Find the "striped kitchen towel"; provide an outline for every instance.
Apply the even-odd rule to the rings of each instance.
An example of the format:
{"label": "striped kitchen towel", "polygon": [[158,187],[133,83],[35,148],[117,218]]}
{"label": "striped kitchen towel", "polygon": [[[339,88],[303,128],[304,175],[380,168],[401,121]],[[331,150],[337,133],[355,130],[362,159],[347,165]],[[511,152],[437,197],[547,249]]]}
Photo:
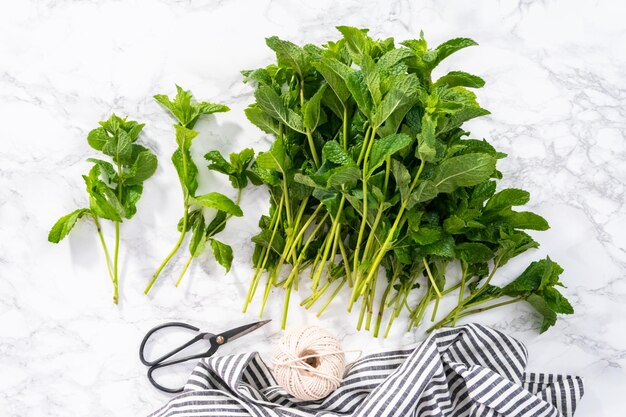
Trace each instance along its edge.
{"label": "striped kitchen towel", "polygon": [[236,417],[252,416],[327,417],[333,416],[368,417],[377,416],[394,417],[417,416],[458,417],[465,416],[568,417],[573,415],[577,404],[583,394],[583,383],[580,377],[565,375],[526,373],[527,350],[520,342],[496,330],[475,323],[439,330],[420,344],[411,348],[383,352],[363,357],[349,366],[340,387],[325,399],[317,401],[301,401],[294,398],[277,385],[270,371],[257,353],[251,353],[203,359],[194,370],[183,392],[150,417]]}

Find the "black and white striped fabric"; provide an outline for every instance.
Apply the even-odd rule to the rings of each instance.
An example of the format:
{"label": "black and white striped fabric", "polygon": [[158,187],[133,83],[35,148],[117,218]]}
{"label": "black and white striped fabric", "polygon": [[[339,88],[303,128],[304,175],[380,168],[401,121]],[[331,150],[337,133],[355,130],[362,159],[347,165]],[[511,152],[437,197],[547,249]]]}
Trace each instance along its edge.
{"label": "black and white striped fabric", "polygon": [[269,370],[257,353],[251,353],[203,359],[194,370],[182,394],[175,397],[165,406],[153,413],[150,417],[248,417],[328,417],[332,416],[369,417],[375,416],[396,417],[416,416],[457,417],[467,416],[566,417],[573,416],[577,404],[583,394],[583,383],[581,377],[534,373],[526,373],[527,350],[520,342],[496,330],[475,323],[437,331],[419,345],[412,348],[382,352],[364,357],[349,366],[341,386],[327,398],[319,401],[298,401],[277,385]]}

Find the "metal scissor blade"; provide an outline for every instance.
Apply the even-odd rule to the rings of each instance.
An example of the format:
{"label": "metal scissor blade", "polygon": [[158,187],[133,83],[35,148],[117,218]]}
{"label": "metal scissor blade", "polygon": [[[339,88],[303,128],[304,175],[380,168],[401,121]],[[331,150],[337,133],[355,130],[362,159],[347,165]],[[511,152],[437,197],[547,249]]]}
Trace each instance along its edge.
{"label": "metal scissor blade", "polygon": [[271,319],[249,324],[235,328],[219,334],[216,338],[223,337],[224,339],[224,343],[234,340],[240,337],[250,333],[254,331],[263,326],[271,321]]}

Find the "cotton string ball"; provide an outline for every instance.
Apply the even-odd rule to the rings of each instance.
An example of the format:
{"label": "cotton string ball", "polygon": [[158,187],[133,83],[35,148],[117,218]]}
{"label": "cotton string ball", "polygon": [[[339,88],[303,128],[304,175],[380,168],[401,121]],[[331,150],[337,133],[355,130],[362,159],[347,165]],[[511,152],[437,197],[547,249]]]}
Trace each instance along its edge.
{"label": "cotton string ball", "polygon": [[327,330],[317,326],[311,326],[287,331],[281,339],[274,354],[272,361],[274,365],[273,374],[278,383],[290,394],[296,398],[303,400],[316,400],[324,398],[338,388],[341,383],[346,366],[344,352],[338,340]]}

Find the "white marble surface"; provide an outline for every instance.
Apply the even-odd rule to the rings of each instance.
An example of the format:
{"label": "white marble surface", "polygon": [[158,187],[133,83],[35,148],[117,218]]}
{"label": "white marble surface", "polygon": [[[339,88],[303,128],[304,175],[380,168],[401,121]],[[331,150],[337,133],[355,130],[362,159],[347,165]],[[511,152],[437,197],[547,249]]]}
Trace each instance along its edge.
{"label": "white marble surface", "polygon": [[[625,196],[626,170],[626,23],[626,6],[616,1],[387,1],[217,1],[110,1],[26,0],[0,3],[0,414],[7,416],[73,416],[144,415],[168,399],[149,386],[137,357],[137,346],[145,330],[165,320],[184,320],[215,330],[254,320],[255,314],[240,314],[242,296],[250,280],[250,236],[255,233],[257,215],[266,209],[266,193],[259,189],[244,195],[245,217],[231,222],[226,240],[236,247],[236,265],[227,277],[209,256],[193,267],[180,289],[172,287],[180,262],[166,272],[149,298],[142,293],[148,277],[176,239],[175,225],[180,214],[181,197],[169,157],[174,147],[170,119],[150,97],[155,93],[171,93],[175,82],[193,91],[198,98],[226,102],[233,111],[202,123],[194,154],[198,158],[211,147],[227,152],[250,145],[261,151],[268,146],[266,139],[246,121],[241,110],[251,101],[251,89],[243,84],[238,70],[263,66],[272,58],[262,38],[275,34],[300,43],[319,42],[337,37],[333,27],[339,23],[371,28],[373,35],[413,38],[423,29],[433,45],[455,36],[470,36],[480,43],[446,62],[445,69],[463,69],[483,76],[488,81],[478,98],[493,114],[469,125],[476,136],[489,137],[509,157],[499,164],[506,177],[501,186],[515,184],[532,191],[531,207],[549,219],[552,229],[537,236],[543,247],[508,265],[498,279],[510,279],[530,261],[548,254],[565,267],[566,292],[575,305],[576,315],[560,319],[556,327],[539,336],[534,313],[521,305],[480,317],[480,321],[514,334],[528,345],[532,369],[579,374],[585,377],[587,393],[580,406],[578,416],[622,416],[626,384],[626,280]],[[56,247],[45,241],[48,230],[59,216],[87,202],[80,174],[89,169],[85,159],[93,155],[85,140],[86,133],[112,111],[147,123],[143,138],[158,154],[162,162],[154,178],[147,182],[137,217],[123,226],[121,305],[111,304],[111,288],[92,223],[82,222],[69,238]],[[320,323],[339,334],[347,348],[364,347],[367,351],[419,341],[423,333],[404,334],[400,320],[388,341],[376,341],[354,330],[355,317],[346,317],[342,307],[334,307],[319,321],[310,313],[293,308],[289,323]],[[280,334],[277,322],[223,350],[256,349],[266,354]],[[230,191],[223,179],[202,169],[202,189]],[[266,316],[279,319],[281,303],[275,298]],[[112,238],[111,226],[105,225],[107,238]]]}

